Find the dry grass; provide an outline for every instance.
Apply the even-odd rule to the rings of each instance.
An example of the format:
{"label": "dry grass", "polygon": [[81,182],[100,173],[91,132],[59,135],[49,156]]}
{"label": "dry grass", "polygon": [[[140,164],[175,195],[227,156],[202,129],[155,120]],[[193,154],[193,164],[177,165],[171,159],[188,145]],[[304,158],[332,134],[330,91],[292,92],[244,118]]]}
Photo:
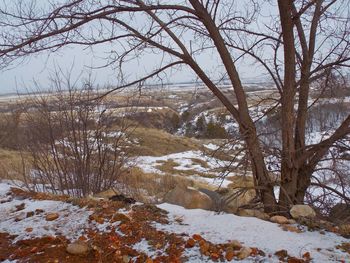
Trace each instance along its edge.
{"label": "dry grass", "polygon": [[132,137],[138,141],[139,145],[135,146],[132,150],[133,155],[136,156],[148,155],[155,156],[161,156],[169,154],[192,150],[200,150],[200,145],[197,141],[190,138],[186,138],[172,135],[164,131],[156,129],[142,128],[137,128],[132,132]]}
{"label": "dry grass", "polygon": [[23,179],[23,174],[24,166],[28,166],[27,162],[23,162],[22,156],[24,159],[28,158],[27,154],[12,150],[0,149],[0,179],[4,179],[19,180]]}
{"label": "dry grass", "polygon": [[135,198],[136,200],[148,203],[149,202],[160,202],[165,194],[176,186],[178,185],[189,186],[194,186],[194,181],[180,176],[165,175],[161,175],[152,173],[144,173],[141,169],[137,168],[132,168],[130,171],[119,179],[125,188],[127,194]]}
{"label": "dry grass", "polygon": [[248,187],[254,187],[254,182],[253,177],[249,176],[243,176],[235,175],[237,176],[228,177],[227,179],[231,180],[233,182],[227,187],[236,187],[238,188],[243,187],[241,188]]}
{"label": "dry grass", "polygon": [[[213,174],[212,174],[208,172],[208,173],[199,172],[193,169],[183,170],[179,170],[174,168],[180,165],[171,159],[170,159],[166,161],[158,161],[159,165],[158,165],[155,167],[164,173],[169,174],[176,174],[184,177],[195,176],[203,177],[208,178],[214,178],[217,176]],[[205,162],[201,160],[199,160],[202,162]],[[197,160],[199,159],[195,159],[193,160]]]}

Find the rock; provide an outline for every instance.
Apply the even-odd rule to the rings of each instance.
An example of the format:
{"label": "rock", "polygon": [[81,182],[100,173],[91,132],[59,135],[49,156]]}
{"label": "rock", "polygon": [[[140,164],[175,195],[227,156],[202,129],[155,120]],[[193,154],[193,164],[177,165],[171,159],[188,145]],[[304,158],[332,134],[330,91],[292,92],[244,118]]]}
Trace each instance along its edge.
{"label": "rock", "polygon": [[251,209],[239,209],[237,213],[239,216],[250,217],[255,217],[264,220],[269,220],[270,218],[270,216],[266,213],[263,212],[259,210]]}
{"label": "rock", "polygon": [[244,247],[239,251],[238,255],[237,255],[240,260],[242,260],[248,257],[249,257],[252,252],[252,249],[248,247]]}
{"label": "rock", "polygon": [[199,234],[194,234],[192,237],[194,240],[199,241],[203,239]]}
{"label": "rock", "polygon": [[232,249],[233,248],[230,248],[226,250],[225,259],[228,261],[232,261],[236,254],[235,253]]}
{"label": "rock", "polygon": [[278,250],[280,251],[276,251],[275,254],[279,259],[279,260],[284,261],[285,258],[289,257],[287,250]]}
{"label": "rock", "polygon": [[27,211],[26,217],[28,218],[34,216],[34,212],[32,211],[28,212]]}
{"label": "rock", "polygon": [[213,203],[210,197],[207,195],[193,188],[192,188],[177,186],[172,190],[167,193],[164,197],[163,202],[164,202],[176,205],[182,206],[187,209],[200,209],[211,210],[213,207]]}
{"label": "rock", "polygon": [[191,238],[189,238],[186,243],[185,247],[187,248],[191,248],[195,246],[195,240]]}
{"label": "rock", "polygon": [[21,204],[15,206],[16,210],[16,211],[20,211],[24,209],[25,207],[25,203],[21,203]]}
{"label": "rock", "polygon": [[280,224],[288,224],[289,222],[289,221],[286,217],[282,216],[279,216],[277,215],[270,218],[271,223],[272,222]]}
{"label": "rock", "polygon": [[228,246],[234,250],[238,250],[242,248],[242,244],[238,241],[236,240],[234,240],[230,242]]}
{"label": "rock", "polygon": [[316,213],[310,206],[306,205],[295,205],[290,209],[290,213],[291,215],[294,219],[298,219],[302,217],[307,218],[314,218],[316,215]]}
{"label": "rock", "polygon": [[36,209],[35,212],[36,215],[43,213],[45,211],[42,209]]}
{"label": "rock", "polygon": [[302,232],[298,227],[290,225],[285,225],[281,228],[285,231],[287,231],[296,233],[300,233]]}
{"label": "rock", "polygon": [[296,220],[292,219],[289,219],[288,222],[290,224],[297,224]]}
{"label": "rock", "polygon": [[46,221],[53,221],[57,219],[58,217],[59,219],[59,214],[57,213],[48,213],[46,216]]}
{"label": "rock", "polygon": [[89,248],[87,244],[83,241],[78,240],[68,245],[66,249],[67,252],[73,255],[79,255],[86,254],[88,252]]}
{"label": "rock", "polygon": [[201,254],[205,255],[209,250],[210,246],[211,245],[207,242],[203,240],[199,243],[200,247],[200,250]]}

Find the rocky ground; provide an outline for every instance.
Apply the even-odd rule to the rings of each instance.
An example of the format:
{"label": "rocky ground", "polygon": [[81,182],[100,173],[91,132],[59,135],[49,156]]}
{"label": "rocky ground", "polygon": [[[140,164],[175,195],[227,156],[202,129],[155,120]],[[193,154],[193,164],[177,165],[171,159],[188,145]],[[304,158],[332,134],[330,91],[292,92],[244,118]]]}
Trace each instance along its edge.
{"label": "rocky ground", "polygon": [[139,203],[131,204],[116,201],[84,199],[76,199],[65,196],[57,196],[41,193],[32,193],[0,183],[0,261],[5,262],[149,262],[222,262],[226,261],[261,262],[350,262],[350,240],[333,233],[323,230],[310,232],[307,228],[291,222],[282,222],[276,223],[264,221],[256,218],[241,217],[230,214],[220,214],[199,209],[188,210],[178,206],[167,204],[156,206]]}

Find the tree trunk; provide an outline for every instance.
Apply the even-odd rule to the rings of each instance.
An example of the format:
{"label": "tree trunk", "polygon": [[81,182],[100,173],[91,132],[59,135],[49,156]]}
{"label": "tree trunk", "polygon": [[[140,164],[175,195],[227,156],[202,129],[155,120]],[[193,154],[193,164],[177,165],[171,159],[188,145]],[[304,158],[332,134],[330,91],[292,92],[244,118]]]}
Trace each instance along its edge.
{"label": "tree trunk", "polygon": [[244,136],[245,141],[247,145],[249,155],[253,174],[256,183],[257,191],[256,191],[260,198],[264,206],[264,210],[268,213],[275,212],[277,209],[277,204],[276,199],[274,193],[274,185],[272,182],[267,170],[264,158],[257,135],[254,123],[251,123],[251,125],[248,125],[249,128],[245,128],[241,126],[241,132]]}
{"label": "tree trunk", "polygon": [[296,204],[303,204],[305,199],[306,192],[311,183],[311,179],[312,171],[311,171],[306,167],[302,167],[299,171],[297,188],[296,197]]}

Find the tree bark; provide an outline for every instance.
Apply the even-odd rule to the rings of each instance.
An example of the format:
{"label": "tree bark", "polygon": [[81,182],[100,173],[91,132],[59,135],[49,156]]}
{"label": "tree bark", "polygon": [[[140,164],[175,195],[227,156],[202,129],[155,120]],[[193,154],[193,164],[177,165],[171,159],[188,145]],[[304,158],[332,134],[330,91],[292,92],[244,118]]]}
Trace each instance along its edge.
{"label": "tree bark", "polygon": [[284,83],[281,101],[282,110],[282,149],[281,172],[281,188],[279,200],[279,206],[284,209],[288,209],[289,205],[295,201],[295,194],[297,190],[297,182],[298,170],[296,164],[295,148],[293,127],[295,122],[294,109],[294,100],[296,92],[296,87],[295,83],[296,71],[295,39],[293,30],[294,24],[292,17],[293,9],[293,1],[289,0],[279,0],[278,3],[281,22],[282,32],[284,47]]}

